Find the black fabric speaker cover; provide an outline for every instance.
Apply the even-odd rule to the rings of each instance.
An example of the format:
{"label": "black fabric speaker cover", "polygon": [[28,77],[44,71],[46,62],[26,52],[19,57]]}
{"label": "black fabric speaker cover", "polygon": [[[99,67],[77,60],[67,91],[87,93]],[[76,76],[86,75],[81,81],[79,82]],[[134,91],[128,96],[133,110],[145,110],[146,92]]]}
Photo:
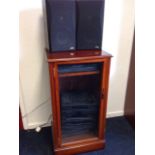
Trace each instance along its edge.
{"label": "black fabric speaker cover", "polygon": [[62,51],[75,50],[76,46],[76,9],[75,0],[46,0],[47,19],[48,26],[49,44],[50,51],[54,52],[55,51]]}
{"label": "black fabric speaker cover", "polygon": [[101,49],[102,39],[103,22],[104,12],[104,0],[77,0],[77,49],[81,50],[90,49]]}

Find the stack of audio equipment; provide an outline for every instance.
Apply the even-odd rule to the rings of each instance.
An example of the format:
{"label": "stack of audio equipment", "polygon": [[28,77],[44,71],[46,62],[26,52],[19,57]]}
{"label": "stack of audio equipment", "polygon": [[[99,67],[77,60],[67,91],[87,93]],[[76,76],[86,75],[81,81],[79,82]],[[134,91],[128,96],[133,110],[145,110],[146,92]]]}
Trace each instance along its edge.
{"label": "stack of audio equipment", "polygon": [[77,91],[73,91],[62,92],[61,95],[61,106],[62,116],[61,114],[62,134],[63,138],[76,136],[81,135],[86,135],[90,134],[95,135],[97,134],[98,126],[98,122],[95,120],[98,120],[99,106],[99,102],[97,94],[85,91]]}
{"label": "stack of audio equipment", "polygon": [[49,52],[74,51],[77,50],[101,50],[102,38],[103,23],[104,11],[104,0],[46,0],[46,8],[47,22],[48,28],[49,48]]}
{"label": "stack of audio equipment", "polygon": [[[95,86],[95,81],[99,80],[95,77],[91,77],[95,75],[91,75],[89,76],[81,77],[81,81],[79,77],[73,76],[72,79],[68,77],[70,82],[61,90],[61,86],[63,85],[63,82],[61,78],[59,79],[60,81],[60,96],[61,116],[61,121],[62,133],[63,139],[67,137],[74,137],[80,135],[91,135],[89,134],[95,135],[97,134],[98,126],[98,121],[97,123],[99,111],[99,92],[93,90],[93,84],[88,88],[89,81],[93,82]],[[58,70],[59,74],[70,73],[85,72],[95,71],[99,73],[101,69],[101,67],[100,63],[89,63],[85,64],[65,65],[59,65]],[[64,83],[68,83],[66,77],[62,77],[64,81]],[[83,83],[80,87],[80,83],[82,83],[82,80],[86,85],[86,87]],[[78,87],[77,88],[76,83],[78,83]],[[85,81],[84,78],[88,78]]]}

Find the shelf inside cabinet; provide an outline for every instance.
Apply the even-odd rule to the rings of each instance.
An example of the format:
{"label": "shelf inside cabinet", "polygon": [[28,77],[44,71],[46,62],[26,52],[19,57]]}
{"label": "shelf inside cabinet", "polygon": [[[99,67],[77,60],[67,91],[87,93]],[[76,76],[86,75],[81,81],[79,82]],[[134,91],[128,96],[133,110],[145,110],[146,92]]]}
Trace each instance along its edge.
{"label": "shelf inside cabinet", "polygon": [[97,71],[89,71],[85,72],[77,72],[63,73],[59,73],[59,77],[63,77],[76,76],[87,75],[91,75],[98,74],[101,72]]}
{"label": "shelf inside cabinet", "polygon": [[75,76],[88,75],[99,74],[100,72],[101,64],[99,63],[90,63],[92,64],[88,63],[90,64],[81,64],[65,65],[61,65],[58,67],[59,77],[64,77]]}

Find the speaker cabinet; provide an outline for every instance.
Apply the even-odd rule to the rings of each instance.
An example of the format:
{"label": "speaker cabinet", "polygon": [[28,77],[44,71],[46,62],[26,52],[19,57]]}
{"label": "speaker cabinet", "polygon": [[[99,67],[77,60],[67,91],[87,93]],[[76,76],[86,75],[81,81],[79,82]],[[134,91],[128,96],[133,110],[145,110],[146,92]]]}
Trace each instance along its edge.
{"label": "speaker cabinet", "polygon": [[104,0],[77,0],[77,48],[78,50],[93,49],[101,49],[102,39],[103,20],[104,8]]}
{"label": "speaker cabinet", "polygon": [[76,9],[75,0],[46,0],[46,5],[48,30],[49,40],[49,45],[50,51],[54,51],[53,52],[57,51],[62,51],[75,50],[76,46]]}
{"label": "speaker cabinet", "polygon": [[48,29],[49,41],[49,47],[51,52],[67,51],[74,50],[97,50],[101,49],[102,41],[103,20],[104,16],[104,0],[46,0],[47,20]]}

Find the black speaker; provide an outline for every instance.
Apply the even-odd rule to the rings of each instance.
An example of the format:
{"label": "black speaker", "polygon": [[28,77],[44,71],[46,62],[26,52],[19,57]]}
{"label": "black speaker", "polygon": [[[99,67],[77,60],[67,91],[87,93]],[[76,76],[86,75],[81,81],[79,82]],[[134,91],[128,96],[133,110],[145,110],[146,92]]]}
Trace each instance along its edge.
{"label": "black speaker", "polygon": [[77,0],[77,49],[81,50],[90,49],[101,49],[102,41],[103,20],[104,14],[104,4],[105,4],[104,0]]}
{"label": "black speaker", "polygon": [[49,45],[50,51],[55,52],[62,51],[75,50],[76,46],[76,7],[75,0],[46,0],[46,9],[48,29]]}

